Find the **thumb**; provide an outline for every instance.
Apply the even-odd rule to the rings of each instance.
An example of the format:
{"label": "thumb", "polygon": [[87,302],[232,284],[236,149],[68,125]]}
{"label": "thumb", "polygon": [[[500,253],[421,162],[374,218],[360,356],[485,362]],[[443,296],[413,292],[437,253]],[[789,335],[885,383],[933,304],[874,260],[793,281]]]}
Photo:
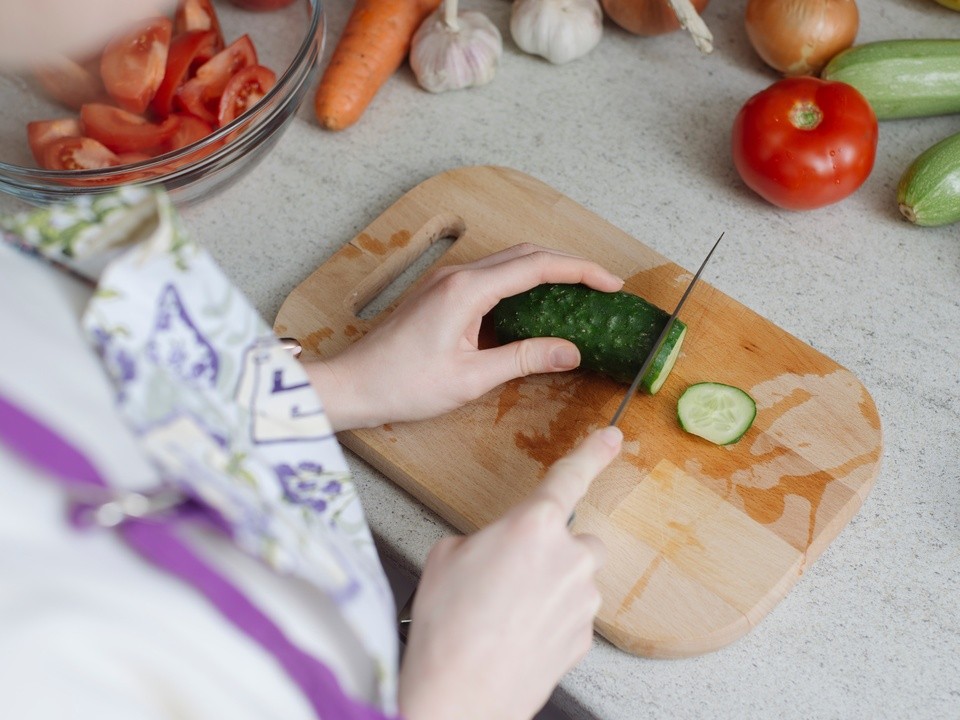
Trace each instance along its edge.
{"label": "thumb", "polygon": [[572,370],[579,366],[581,358],[578,348],[572,343],[564,339],[548,337],[538,337],[513,342],[506,345],[483,350],[480,354],[483,365],[483,372],[492,387],[516,378],[539,373],[558,372]]}

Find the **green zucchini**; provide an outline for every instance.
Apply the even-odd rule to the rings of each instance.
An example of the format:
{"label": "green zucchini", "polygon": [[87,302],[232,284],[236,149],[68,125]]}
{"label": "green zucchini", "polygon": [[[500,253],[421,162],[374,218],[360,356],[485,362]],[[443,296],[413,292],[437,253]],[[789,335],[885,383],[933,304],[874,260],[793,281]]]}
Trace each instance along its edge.
{"label": "green zucchini", "polygon": [[903,174],[898,184],[897,199],[901,214],[910,221],[920,226],[940,226],[960,221],[960,132],[948,137],[929,148],[918,156]]}
{"label": "green zucchini", "polygon": [[[610,293],[594,290],[584,285],[562,284],[543,284],[523,293],[501,300],[493,310],[493,321],[498,342],[503,343],[533,337],[561,337],[574,343],[581,352],[581,367],[607,375],[621,382],[631,383],[669,319],[668,313],[636,295],[621,291]],[[674,323],[650,368],[641,381],[641,387],[651,394],[656,393],[666,380],[676,361],[686,332],[686,325],[678,319]]]}
{"label": "green zucchini", "polygon": [[906,39],[871,42],[851,47],[832,58],[820,74],[823,79],[843,82],[853,86],[863,94],[880,120],[938,115],[960,112],[960,39]]}

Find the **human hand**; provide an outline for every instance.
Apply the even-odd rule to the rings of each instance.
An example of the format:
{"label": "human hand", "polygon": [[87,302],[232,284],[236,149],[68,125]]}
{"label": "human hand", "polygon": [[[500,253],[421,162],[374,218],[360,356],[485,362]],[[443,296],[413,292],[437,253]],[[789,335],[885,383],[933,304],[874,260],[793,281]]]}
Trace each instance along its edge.
{"label": "human hand", "polygon": [[425,419],[453,410],[505,381],[528,374],[571,370],[579,365],[581,355],[574,344],[560,338],[532,338],[481,351],[478,346],[481,319],[502,299],[546,282],[583,283],[601,291],[618,291],[624,282],[594,262],[530,244],[520,244],[465,265],[445,267],[426,279],[422,286],[374,329],[333,358],[304,364],[308,373],[324,401],[328,417],[336,430],[375,426],[388,422]]}
{"label": "human hand", "polygon": [[552,466],[541,485],[522,503],[510,510],[503,518],[470,536],[443,539],[430,552],[414,601],[411,628],[400,676],[400,710],[407,720],[529,719],[543,706],[560,678],[586,655],[592,643],[592,622],[602,602],[593,577],[603,562],[604,546],[595,536],[572,535],[567,526],[569,516],[595,476],[618,454],[622,441],[621,431],[611,426],[590,434],[579,446]]}

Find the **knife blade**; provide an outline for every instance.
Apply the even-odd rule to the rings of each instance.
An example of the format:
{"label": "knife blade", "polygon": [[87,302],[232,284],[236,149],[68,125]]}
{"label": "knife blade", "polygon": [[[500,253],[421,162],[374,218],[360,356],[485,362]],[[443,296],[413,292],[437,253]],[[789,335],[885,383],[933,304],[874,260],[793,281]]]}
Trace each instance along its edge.
{"label": "knife blade", "polygon": [[613,416],[610,425],[616,426],[637,390],[641,381],[649,369],[678,316],[681,309],[697,283],[704,269],[725,234],[721,233],[704,259],[680,299],[673,312],[669,317],[664,327],[644,361],[625,395]]}

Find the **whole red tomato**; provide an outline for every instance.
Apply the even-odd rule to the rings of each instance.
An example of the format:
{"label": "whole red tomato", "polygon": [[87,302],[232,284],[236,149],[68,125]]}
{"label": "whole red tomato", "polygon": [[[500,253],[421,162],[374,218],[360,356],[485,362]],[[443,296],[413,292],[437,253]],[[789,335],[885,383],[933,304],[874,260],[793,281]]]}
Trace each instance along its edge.
{"label": "whole red tomato", "polygon": [[808,77],[794,77],[780,80],[749,99],[738,113],[732,130],[732,149],[735,166],[746,184],[771,203],[790,210],[813,209],[837,202],[851,194],[863,184],[873,168],[878,138],[878,124],[874,112],[864,97],[851,85]]}

